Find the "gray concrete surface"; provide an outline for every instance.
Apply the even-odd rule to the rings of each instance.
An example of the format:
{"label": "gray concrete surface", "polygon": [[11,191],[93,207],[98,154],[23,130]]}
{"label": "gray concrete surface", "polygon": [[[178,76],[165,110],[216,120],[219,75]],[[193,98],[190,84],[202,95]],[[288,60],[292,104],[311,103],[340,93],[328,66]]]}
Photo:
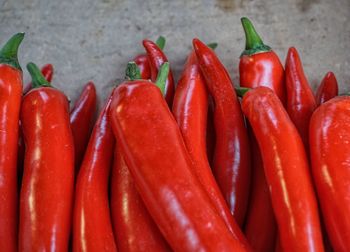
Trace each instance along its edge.
{"label": "gray concrete surface", "polygon": [[[192,37],[198,37],[207,42],[219,42],[217,53],[227,67],[236,84],[238,75],[237,70],[240,54],[244,46],[244,36],[240,23],[240,16],[250,16],[266,43],[273,47],[284,62],[288,47],[294,46],[300,51],[306,73],[314,88],[328,70],[334,71],[339,81],[342,92],[350,90],[350,0],[274,0],[268,1],[246,0],[193,0],[189,1],[161,0],[148,1],[106,0],[77,0],[73,1],[63,0],[0,0],[0,43],[2,44],[14,33],[21,31],[26,32],[26,37],[20,51],[20,61],[23,67],[28,61],[35,61],[39,66],[49,62],[55,65],[56,71],[53,84],[62,89],[74,100],[83,84],[91,79],[97,84],[100,100],[104,99],[115,81],[123,78],[125,65],[133,56],[144,51],[140,44],[143,38],[156,39],[159,34],[167,38],[166,52],[177,79],[181,72],[183,63],[191,47]],[[25,71],[25,80],[28,80],[28,75]]]}

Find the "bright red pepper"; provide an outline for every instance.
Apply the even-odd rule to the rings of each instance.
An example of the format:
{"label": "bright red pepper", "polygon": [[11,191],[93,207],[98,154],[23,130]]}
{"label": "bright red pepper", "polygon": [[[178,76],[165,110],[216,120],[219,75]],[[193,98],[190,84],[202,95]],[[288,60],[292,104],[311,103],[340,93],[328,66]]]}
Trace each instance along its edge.
{"label": "bright red pepper", "polygon": [[[41,71],[43,75],[48,82],[51,82],[53,77],[54,71],[53,65],[51,64],[45,64],[41,69]],[[23,89],[23,94],[25,94],[32,88],[32,84],[30,81]]]}
{"label": "bright red pepper", "polygon": [[29,63],[27,67],[32,77],[33,89],[25,95],[22,102],[21,119],[26,148],[23,178],[20,201],[19,251],[67,251],[72,216],[74,180],[74,145],[69,120],[69,105],[67,97],[60,91],[51,87],[50,83],[45,80],[40,71],[33,63]]}
{"label": "bright red pepper", "polygon": [[90,81],[85,86],[80,96],[75,103],[73,108],[70,114],[70,120],[71,128],[74,140],[75,158],[75,167],[76,175],[79,170],[82,161],[89,141],[91,130],[93,126],[94,118],[96,111],[96,91],[94,83]]}
{"label": "bright red pepper", "polygon": [[[253,133],[250,128],[250,140],[252,155],[252,175],[251,190],[246,220],[244,230],[248,240],[254,250],[263,252],[268,251],[272,251],[275,245],[276,229],[277,229],[269,192],[265,176],[260,150]],[[246,47],[241,56],[239,68],[240,74],[240,85],[244,87],[252,88],[260,86],[266,86],[272,89],[279,97],[284,104],[285,102],[284,70],[281,62],[275,52],[269,46],[265,45],[248,18],[244,17],[241,20],[245,32],[246,40]]]}
{"label": "bright red pepper", "polygon": [[[144,79],[151,79],[151,71],[150,64],[148,59],[147,54],[141,54],[137,56],[132,60],[138,65],[141,75],[141,78]],[[164,37],[161,36],[157,39],[156,44],[161,50],[163,50],[165,45],[166,41]]]}
{"label": "bright red pepper", "polygon": [[181,131],[187,149],[194,164],[194,172],[211,200],[217,212],[223,219],[233,235],[248,247],[248,244],[244,236],[230,212],[212,173],[207,157],[206,140],[206,133],[208,106],[208,94],[205,83],[198,64],[194,50],[189,56],[186,63],[184,71],[176,89],[172,111]]}
{"label": "bright red pepper", "polygon": [[250,91],[243,97],[242,108],[252,127],[260,148],[263,160],[266,178],[269,186],[272,203],[278,226],[281,245],[284,252],[293,251],[324,251],[319,217],[316,198],[310,174],[305,150],[301,139],[296,128],[290,119],[281,102],[271,89],[264,87],[259,87]]}
{"label": "bright red pepper", "polygon": [[120,251],[128,251],[132,252],[145,251],[170,251],[169,246],[163,237],[146,208],[136,188],[131,175],[123,157],[122,150],[118,144],[114,156],[114,162],[112,171],[111,188],[111,211],[115,237]]}
{"label": "bright red pepper", "polygon": [[250,88],[261,86],[266,86],[272,89],[276,93],[284,104],[285,98],[284,73],[283,65],[275,52],[269,46],[265,45],[248,18],[244,17],[241,20],[246,36],[246,46],[245,51],[241,54],[239,67],[240,77],[240,86]]}
{"label": "bright red pepper", "polygon": [[17,236],[18,214],[18,196],[17,159],[18,143],[19,119],[22,90],[23,86],[22,81],[22,71],[18,62],[17,56],[18,48],[24,36],[24,33],[18,33],[9,40],[0,51],[0,94],[1,92],[0,105],[1,109],[0,116],[0,125],[1,139],[2,143],[0,147],[0,225],[0,247],[2,251],[17,251]]}
{"label": "bright red pepper", "polygon": [[113,153],[115,142],[112,130],[110,125],[108,113],[113,95],[110,96],[101,112],[91,135],[76,183],[75,200],[73,222],[73,251],[117,251],[117,247],[114,239],[108,199],[108,181],[113,158]]}
{"label": "bright red pepper", "polygon": [[239,225],[242,225],[245,217],[249,192],[250,182],[250,150],[248,136],[239,102],[233,87],[232,81],[226,70],[215,54],[213,50],[197,39],[193,39],[193,44],[201,70],[207,85],[208,90],[214,100],[215,107],[214,116],[214,122],[216,134],[216,141],[213,165],[213,171],[222,193],[230,209]]}
{"label": "bright red pepper", "polygon": [[313,112],[317,106],[315,98],[311,88],[305,75],[301,61],[297,51],[294,47],[289,48],[286,60],[285,72],[286,76],[287,102],[287,111],[291,119],[295,125],[298,131],[307,150],[308,150],[308,140],[309,124],[310,118]]}
{"label": "bright red pepper", "polygon": [[[150,65],[151,73],[151,80],[154,82],[156,79],[160,68],[162,64],[169,61],[163,52],[157,45],[157,44],[149,40],[143,40],[143,45],[146,50],[148,59]],[[165,98],[170,108],[172,104],[174,94],[174,90],[175,88],[173,75],[170,69],[166,82],[165,87]]]}
{"label": "bright red pepper", "polygon": [[328,235],[332,244],[334,251],[350,251],[350,201],[349,197],[350,185],[350,170],[349,159],[350,153],[349,149],[350,135],[350,97],[346,96],[340,96],[332,99],[320,106],[314,113],[310,122],[310,151],[313,176],[317,190],[322,212]]}
{"label": "bright red pepper", "polygon": [[338,85],[337,80],[333,72],[328,72],[324,77],[320,85],[317,90],[316,95],[316,101],[318,106],[322,104],[338,95]]}
{"label": "bright red pepper", "polygon": [[[216,211],[202,186],[192,171],[194,168],[178,127],[159,88],[148,81],[130,81],[119,86],[114,96],[110,112],[113,131],[121,146],[124,157],[142,199],[151,215],[174,251],[246,251],[242,244],[236,239],[232,235],[221,218]],[[167,71],[161,71],[162,78],[166,79]],[[167,69],[165,64],[162,70]]]}

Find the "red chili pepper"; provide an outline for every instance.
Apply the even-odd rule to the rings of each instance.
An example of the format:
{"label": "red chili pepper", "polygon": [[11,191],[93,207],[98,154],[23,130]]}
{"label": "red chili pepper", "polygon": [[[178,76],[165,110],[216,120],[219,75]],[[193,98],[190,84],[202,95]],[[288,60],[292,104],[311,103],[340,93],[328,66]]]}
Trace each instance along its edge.
{"label": "red chili pepper", "polygon": [[263,160],[266,178],[269,186],[272,203],[278,226],[281,244],[284,251],[324,251],[316,199],[309,170],[307,156],[302,141],[297,130],[290,119],[281,102],[271,89],[264,87],[259,87],[250,91],[243,97],[242,108],[252,127],[260,148]]}
{"label": "red chili pepper", "polygon": [[[194,168],[178,127],[159,88],[148,81],[140,80],[121,84],[117,89],[113,99],[110,112],[113,131],[121,146],[124,157],[142,199],[154,220],[174,251],[246,251],[242,244],[236,239],[232,235],[221,218],[216,211],[202,186],[192,171]],[[160,76],[157,82],[163,92],[168,73],[168,63],[164,63],[160,71]]]}
{"label": "red chili pepper", "polygon": [[317,190],[322,212],[328,235],[331,241],[334,251],[350,251],[350,202],[349,197],[350,183],[350,171],[349,158],[350,152],[348,147],[350,139],[350,98],[347,96],[340,96],[332,99],[318,108],[314,113],[310,122],[310,150],[313,176]]}
{"label": "red chili pepper", "polygon": [[67,251],[71,222],[71,215],[73,203],[74,171],[74,152],[73,139],[69,122],[69,106],[67,97],[61,92],[50,85],[41,74],[39,69],[32,62],[26,66],[32,77],[33,89],[25,95],[22,102],[21,119],[26,148],[23,178],[20,201],[19,251]]}
{"label": "red chili pepper", "polygon": [[17,236],[18,214],[17,157],[18,144],[19,118],[21,101],[22,87],[22,71],[18,61],[17,54],[19,46],[24,37],[24,33],[19,33],[11,37],[0,51],[0,91],[1,95],[0,104],[1,109],[0,116],[0,130],[2,143],[0,147],[0,225],[0,247],[2,251],[17,251]]}
{"label": "red chili pepper", "polygon": [[300,135],[307,150],[308,150],[308,140],[309,124],[310,118],[313,112],[317,106],[315,98],[304,73],[301,61],[297,51],[294,47],[290,47],[288,51],[286,62],[285,71],[286,77],[287,99],[287,111],[291,119],[297,128]]}
{"label": "red chili pepper", "polygon": [[316,97],[316,101],[318,106],[335,97],[338,95],[338,85],[337,80],[333,72],[328,72],[324,77],[320,85],[317,90]]}
{"label": "red chili pepper", "polygon": [[89,141],[91,130],[93,126],[94,116],[96,112],[96,91],[94,83],[90,81],[85,86],[80,96],[75,103],[73,108],[70,114],[70,123],[74,141],[75,157],[75,167],[76,175],[78,172],[82,161]]}
{"label": "red chili pepper", "polygon": [[203,77],[200,70],[194,50],[189,56],[186,63],[184,71],[176,89],[172,111],[181,131],[187,149],[194,164],[194,173],[207,193],[213,204],[217,212],[225,222],[228,228],[233,234],[238,239],[248,247],[249,246],[242,232],[233,218],[217,184],[213,175],[208,161],[206,149],[206,133],[208,106],[208,94]]}
{"label": "red chili pepper", "polygon": [[213,50],[197,39],[193,39],[193,44],[200,67],[210,93],[214,100],[215,108],[214,114],[216,135],[216,142],[213,166],[213,171],[222,193],[230,209],[239,225],[242,225],[245,217],[249,192],[250,180],[250,151],[247,133],[239,102],[233,87],[232,81],[226,70],[215,54]]}
{"label": "red chili pepper", "polygon": [[131,175],[122,155],[122,150],[118,144],[114,156],[114,163],[112,171],[111,188],[111,211],[115,237],[120,251],[170,251],[169,246],[163,237],[146,208],[136,188]]}
{"label": "red chili pepper", "polygon": [[254,88],[260,86],[266,86],[272,89],[276,93],[283,103],[285,102],[284,72],[283,66],[276,53],[269,46],[265,45],[249,19],[244,16],[241,20],[244,30],[246,38],[246,46],[245,51],[241,54],[239,67],[240,77],[240,86],[250,88]]}
{"label": "red chili pepper", "polygon": [[[143,40],[143,45],[146,50],[148,59],[150,65],[151,73],[151,80],[154,82],[156,79],[160,68],[165,62],[169,62],[167,58],[160,48],[153,42],[149,40]],[[172,73],[170,69],[166,82],[165,87],[165,98],[170,108],[172,104],[174,93],[174,81]]]}
{"label": "red chili pepper", "polygon": [[[150,79],[151,77],[151,71],[149,61],[147,55],[148,54],[141,54],[137,56],[136,56],[133,61],[138,65],[141,75],[141,78],[144,79]],[[165,45],[166,41],[164,37],[161,36],[157,39],[156,44],[161,50],[163,50]]]}
{"label": "red chili pepper", "polygon": [[[263,252],[268,251],[272,251],[275,245],[276,229],[276,223],[271,203],[270,195],[266,181],[260,150],[255,138],[250,128],[250,140],[252,155],[252,175],[251,190],[246,220],[244,230],[248,240],[254,250]],[[272,89],[279,97],[284,104],[285,100],[284,69],[277,55],[269,46],[265,45],[248,18],[244,17],[241,20],[245,32],[246,40],[246,47],[241,56],[239,69],[241,86],[251,88],[262,86],[266,86]]]}
{"label": "red chili pepper", "polygon": [[[41,68],[41,72],[46,80],[49,82],[51,82],[53,77],[54,71],[54,69],[52,64],[46,64]],[[26,94],[32,87],[32,83],[30,82],[25,86],[23,90],[23,94]]]}
{"label": "red chili pepper", "polygon": [[110,96],[101,112],[92,132],[81,167],[76,184],[74,213],[73,220],[73,251],[117,251],[116,243],[114,239],[108,199],[108,181],[113,158],[113,153],[115,142],[112,130],[110,125],[108,113],[113,95]]}

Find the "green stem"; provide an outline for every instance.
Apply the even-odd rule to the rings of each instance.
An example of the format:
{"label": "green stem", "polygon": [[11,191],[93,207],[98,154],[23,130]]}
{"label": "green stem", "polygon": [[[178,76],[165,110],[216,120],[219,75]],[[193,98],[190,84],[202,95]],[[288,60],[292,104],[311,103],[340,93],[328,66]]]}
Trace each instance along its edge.
{"label": "green stem", "polygon": [[243,28],[245,33],[246,41],[245,52],[244,50],[241,56],[246,55],[255,55],[253,54],[264,52],[271,51],[271,47],[268,46],[264,44],[260,36],[259,36],[250,20],[246,17],[242,17],[241,20]]}
{"label": "green stem", "polygon": [[219,43],[214,42],[212,43],[207,44],[207,46],[214,50],[217,48],[218,44]]}
{"label": "green stem", "polygon": [[18,49],[24,37],[24,33],[17,33],[10,38],[0,51],[0,64],[6,64],[11,66],[19,70],[22,70],[19,64],[18,59]]}
{"label": "green stem", "polygon": [[159,87],[163,95],[165,94],[165,88],[166,82],[169,72],[169,64],[170,63],[167,62],[163,63],[159,70],[155,84]]}
{"label": "green stem", "polygon": [[166,42],[166,41],[165,37],[161,36],[160,35],[156,41],[157,46],[162,50],[164,49]]}
{"label": "green stem", "polygon": [[38,67],[33,63],[31,62],[27,64],[27,69],[31,76],[32,80],[32,86],[33,88],[46,87],[51,87],[51,84],[45,78]]}
{"label": "green stem", "polygon": [[125,78],[128,80],[134,80],[141,79],[141,75],[140,70],[138,66],[135,62],[131,61],[133,62],[128,62],[125,75],[127,76]]}
{"label": "green stem", "polygon": [[250,91],[250,88],[241,87],[237,87],[236,86],[235,91],[237,95],[237,96],[242,97],[249,91]]}

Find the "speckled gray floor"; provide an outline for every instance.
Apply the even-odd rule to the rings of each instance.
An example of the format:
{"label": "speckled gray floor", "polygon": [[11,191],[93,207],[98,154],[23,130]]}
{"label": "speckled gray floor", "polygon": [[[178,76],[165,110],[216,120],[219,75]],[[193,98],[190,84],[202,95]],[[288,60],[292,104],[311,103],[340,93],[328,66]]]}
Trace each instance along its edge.
{"label": "speckled gray floor", "polygon": [[[73,1],[63,0],[0,0],[0,43],[2,44],[14,33],[21,31],[26,32],[26,38],[20,50],[20,61],[23,67],[28,61],[35,61],[39,66],[49,62],[55,65],[56,71],[53,84],[62,89],[74,100],[83,84],[91,79],[96,83],[101,100],[105,98],[112,86],[114,80],[122,80],[126,63],[138,53],[143,52],[140,41],[144,38],[156,39],[159,34],[167,37],[166,53],[177,78],[180,74],[184,60],[191,47],[192,37],[198,37],[207,42],[219,42],[217,53],[227,67],[236,84],[239,56],[244,46],[244,36],[240,23],[240,16],[249,16],[266,43],[273,47],[284,62],[288,47],[295,46],[300,52],[306,72],[312,85],[316,86],[327,71],[331,70],[335,72],[340,84],[342,92],[350,90],[350,0],[272,0],[268,1],[246,0],[193,0],[189,1],[161,0],[146,1],[108,0],[77,0]],[[28,75],[25,71],[25,80],[28,80]]]}

